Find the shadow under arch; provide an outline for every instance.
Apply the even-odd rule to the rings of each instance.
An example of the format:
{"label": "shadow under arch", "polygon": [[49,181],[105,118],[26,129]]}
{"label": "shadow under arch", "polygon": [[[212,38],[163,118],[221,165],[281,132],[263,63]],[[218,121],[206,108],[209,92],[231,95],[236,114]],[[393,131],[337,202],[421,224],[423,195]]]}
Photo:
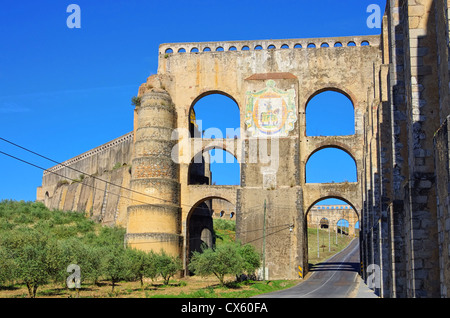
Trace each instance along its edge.
{"label": "shadow under arch", "polygon": [[194,252],[201,252],[204,247],[208,247],[211,248],[215,246],[215,236],[212,213],[213,213],[213,200],[222,200],[234,205],[236,204],[231,202],[227,199],[220,196],[209,196],[201,199],[192,206],[186,218],[186,247],[185,272],[188,276],[194,274],[188,270],[188,266],[190,258]]}
{"label": "shadow under arch", "polygon": [[[201,150],[194,154],[192,157],[187,170],[188,176],[187,174],[188,185],[212,185],[211,166],[212,162],[211,161],[209,151],[212,150],[219,150],[223,151],[222,156],[223,162],[215,162],[221,164],[230,164],[234,166],[239,164],[239,168],[237,169],[239,184],[240,186],[241,180],[241,164],[237,156],[234,152],[227,149],[226,145],[219,145],[209,144],[207,145],[203,145]],[[232,163],[227,160],[227,154],[230,154],[234,159]],[[205,160],[205,153],[207,158]]]}

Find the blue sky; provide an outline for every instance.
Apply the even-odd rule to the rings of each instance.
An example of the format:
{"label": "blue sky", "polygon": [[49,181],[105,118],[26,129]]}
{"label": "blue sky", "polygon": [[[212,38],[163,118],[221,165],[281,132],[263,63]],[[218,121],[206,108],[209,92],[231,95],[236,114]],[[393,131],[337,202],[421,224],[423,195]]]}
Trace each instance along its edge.
{"label": "blue sky", "polygon": [[[144,0],[79,0],[64,1],[45,0],[41,1],[5,1],[0,7],[0,137],[4,138],[58,161],[63,161],[127,133],[133,129],[133,108],[130,103],[131,97],[137,95],[139,85],[157,71],[158,46],[162,43],[270,39],[380,34],[380,29],[370,29],[365,22],[369,16],[365,9],[371,4],[378,4],[384,10],[385,0],[310,1],[304,0],[283,0],[277,1],[255,0],[191,0],[154,1]],[[35,200],[36,188],[41,184],[42,171],[0,154],[0,199]],[[27,153],[0,140],[0,150],[46,168],[55,164]],[[81,7],[81,29],[69,29],[66,24],[67,6],[73,2]]]}

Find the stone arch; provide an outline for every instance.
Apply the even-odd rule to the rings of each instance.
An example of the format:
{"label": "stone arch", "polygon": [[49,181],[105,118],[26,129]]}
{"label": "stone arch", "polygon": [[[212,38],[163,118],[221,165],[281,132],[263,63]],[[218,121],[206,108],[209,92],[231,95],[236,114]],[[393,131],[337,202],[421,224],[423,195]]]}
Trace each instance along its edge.
{"label": "stone arch", "polygon": [[[213,149],[218,149],[224,151],[224,157],[228,153],[234,157],[236,161],[239,166],[239,181],[241,178],[241,163],[239,159],[239,156],[236,152],[236,148],[231,149],[227,147],[226,143],[222,143],[222,140],[210,140],[210,143],[206,143],[202,144],[202,148],[198,152],[193,154],[187,170],[188,175],[187,176],[188,184],[211,184],[212,180],[209,176],[205,176],[203,182],[192,182],[194,178],[193,173],[193,169],[201,169],[203,165],[210,164],[209,160],[204,158],[204,154],[208,152]],[[203,166],[204,171],[209,170],[211,168],[205,169]],[[225,158],[223,163],[227,163]],[[200,180],[202,178],[196,178]]]}
{"label": "stone arch", "polygon": [[215,239],[212,214],[212,199],[220,199],[230,202],[226,199],[218,196],[208,196],[210,197],[205,197],[196,202],[191,208],[186,218],[186,242],[185,247],[186,257],[185,262],[186,274],[192,274],[187,270],[190,258],[195,251],[200,252],[203,246],[214,247],[215,243]]}
{"label": "stone arch", "polygon": [[223,96],[227,98],[237,106],[237,111],[239,118],[239,126],[241,126],[241,116],[241,108],[239,103],[232,95],[228,93],[223,90],[217,90],[205,89],[204,91],[199,94],[196,98],[194,98],[190,105],[187,113],[188,115],[187,119],[188,123],[189,130],[191,134],[191,136],[194,136],[194,128],[192,122],[193,121],[195,117],[195,113],[194,109],[197,103],[204,98],[208,96],[215,95],[219,95]]}
{"label": "stone arch", "polygon": [[[337,233],[339,231],[339,227],[343,227],[342,223],[345,223],[350,230],[351,225],[349,220],[346,219],[348,218],[342,217],[342,218],[338,219],[336,223],[336,229]],[[342,234],[342,230],[340,233]],[[350,233],[346,233],[347,235]],[[356,222],[355,223],[356,225]],[[342,224],[339,224],[340,223]],[[354,228],[354,225],[353,226]],[[345,232],[344,233],[345,235]]]}
{"label": "stone arch", "polygon": [[315,97],[320,94],[325,92],[330,91],[342,94],[350,100],[355,110],[357,107],[357,100],[355,96],[351,91],[346,88],[341,87],[338,83],[334,83],[324,87],[318,88],[311,90],[311,92],[306,94],[306,96],[310,96],[306,100],[304,108],[305,112],[310,101]]}
{"label": "stone arch", "polygon": [[236,104],[239,110],[241,107],[238,101],[230,94],[223,90],[211,89],[206,89],[198,95],[192,102],[189,108],[189,111],[191,111],[194,107],[197,102],[201,99],[209,95],[217,94],[225,96],[229,98],[236,103]]}
{"label": "stone arch", "polygon": [[319,223],[321,228],[328,228],[329,226],[329,221],[326,217],[322,217],[324,218],[321,218]]}
{"label": "stone arch", "polygon": [[356,205],[339,194],[329,193],[328,195],[322,196],[317,199],[314,200],[307,208],[305,214],[305,221],[308,214],[315,205],[319,202],[328,199],[336,199],[341,200],[348,204],[353,210],[357,215],[358,219],[359,222],[360,218],[360,211]]}
{"label": "stone arch", "polygon": [[346,154],[352,159],[355,166],[354,167],[354,172],[356,179],[355,183],[356,182],[358,182],[359,178],[359,165],[357,160],[351,149],[346,145],[342,143],[337,142],[331,143],[324,142],[322,145],[320,145],[311,151],[307,156],[305,161],[304,162],[304,179],[306,183],[307,181],[307,172],[308,168],[307,167],[310,160],[313,155],[325,149],[337,149],[344,152]]}
{"label": "stone arch", "polygon": [[305,160],[305,166],[310,159],[312,155],[324,149],[331,148],[333,148],[341,150],[348,154],[353,160],[355,164],[356,168],[357,171],[358,169],[358,163],[351,147],[344,143],[337,141],[332,142],[326,141],[318,144],[316,148],[312,150],[309,154],[306,155]]}
{"label": "stone arch", "polygon": [[[355,135],[357,125],[356,121],[357,113],[354,99],[351,94],[344,90],[333,86],[324,87],[314,91],[309,96],[304,106],[304,120],[305,124],[304,131],[305,136],[348,136]],[[336,116],[342,116],[343,121],[336,120]],[[336,105],[340,107],[330,107]]]}

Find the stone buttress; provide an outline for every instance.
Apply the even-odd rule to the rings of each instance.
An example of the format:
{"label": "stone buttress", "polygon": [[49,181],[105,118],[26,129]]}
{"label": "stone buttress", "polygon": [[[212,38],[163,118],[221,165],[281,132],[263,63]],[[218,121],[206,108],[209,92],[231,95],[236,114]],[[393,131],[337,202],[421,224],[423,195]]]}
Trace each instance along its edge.
{"label": "stone buttress", "polygon": [[170,96],[165,90],[152,88],[140,94],[140,104],[136,106],[134,153],[132,164],[132,176],[131,183],[132,195],[134,200],[128,208],[128,216],[126,242],[129,246],[140,250],[160,252],[162,249],[170,255],[177,256],[181,255],[181,227],[180,216],[181,212],[179,200],[180,192],[178,165],[171,157],[171,151],[175,142],[170,139],[176,124],[176,112]]}

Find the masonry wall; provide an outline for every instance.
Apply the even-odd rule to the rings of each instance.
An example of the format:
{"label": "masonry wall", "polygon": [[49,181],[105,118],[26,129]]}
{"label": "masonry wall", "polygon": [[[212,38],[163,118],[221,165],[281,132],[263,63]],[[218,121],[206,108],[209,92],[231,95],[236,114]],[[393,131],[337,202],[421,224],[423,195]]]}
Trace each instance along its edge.
{"label": "masonry wall", "polygon": [[440,292],[442,297],[448,297],[448,288],[450,285],[450,261],[450,243],[450,222],[449,197],[450,185],[449,181],[450,172],[449,149],[450,143],[448,118],[442,125],[435,135],[434,139],[435,145],[435,160],[436,172],[438,176],[436,184],[437,186],[437,202],[438,208],[437,212],[438,218],[439,257],[440,269]]}
{"label": "masonry wall", "polygon": [[[390,0],[387,5],[382,34],[383,38],[383,64],[389,66],[387,76],[380,70],[381,92],[375,120],[369,123],[368,131],[376,132],[370,139],[366,132],[366,141],[374,142],[376,147],[365,147],[366,167],[373,172],[366,174],[362,232],[363,258],[366,265],[373,263],[380,265],[383,274],[379,294],[384,297],[446,297],[448,284],[447,253],[448,239],[445,228],[447,216],[448,186],[448,140],[446,122],[448,111],[448,1],[418,0],[414,1]],[[383,79],[388,83],[387,98],[383,93]]]}
{"label": "masonry wall", "polygon": [[83,212],[88,216],[105,225],[111,225],[115,224],[125,226],[127,217],[126,209],[130,202],[131,194],[129,190],[131,175],[131,162],[133,146],[133,133],[129,133],[114,140],[66,161],[61,164],[48,169],[44,174],[41,185],[37,191],[37,200],[44,202],[47,208]]}

